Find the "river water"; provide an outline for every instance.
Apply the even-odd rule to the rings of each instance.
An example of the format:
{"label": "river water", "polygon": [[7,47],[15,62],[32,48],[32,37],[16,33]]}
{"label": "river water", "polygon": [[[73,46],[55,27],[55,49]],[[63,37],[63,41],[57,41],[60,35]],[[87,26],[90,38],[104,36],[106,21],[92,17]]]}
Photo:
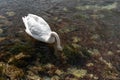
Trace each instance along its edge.
{"label": "river water", "polygon": [[[52,30],[56,31],[60,36],[61,41],[63,46],[74,43],[80,46],[86,47],[86,48],[91,50],[91,49],[99,51],[104,59],[111,63],[119,72],[118,72],[120,75],[120,68],[119,70],[120,64],[120,15],[120,0],[0,0],[0,49],[0,53],[7,52],[7,50],[5,46],[10,46],[14,43],[18,41],[23,42],[27,42],[27,39],[29,42],[29,38],[26,38],[27,36],[24,30],[25,29],[24,25],[22,21],[22,17],[27,15],[29,13],[35,14],[40,16],[44,18],[49,24],[51,26]],[[107,52],[108,53],[115,54],[112,56],[108,56]],[[48,50],[49,53],[49,49],[44,49]]]}
{"label": "river water", "polygon": [[[21,18],[21,17],[27,15],[28,13],[32,13],[41,16],[47,20],[48,22],[55,17],[62,18],[60,17],[70,19],[71,21],[75,21],[77,19],[72,19],[74,15],[75,16],[87,18],[94,17],[99,19],[96,20],[100,20],[104,25],[105,23],[107,29],[104,29],[103,33],[107,31],[107,32],[112,31],[113,31],[113,34],[111,34],[111,37],[119,37],[117,33],[119,33],[119,24],[120,26],[119,19],[119,0],[91,0],[93,1],[87,0],[73,0],[75,1],[69,0],[48,0],[50,1],[44,0],[24,0],[19,1],[17,0],[10,0],[8,1],[4,0],[0,0],[0,14],[6,17],[7,17],[8,21],[10,21],[10,23],[8,25],[12,24],[12,27],[9,28],[13,28],[13,26],[18,28],[18,26],[22,26],[23,28],[23,24]],[[92,22],[86,21],[86,24],[92,24]],[[2,26],[4,26],[3,24]],[[13,30],[12,32],[14,32]],[[2,21],[1,22],[2,24]]]}

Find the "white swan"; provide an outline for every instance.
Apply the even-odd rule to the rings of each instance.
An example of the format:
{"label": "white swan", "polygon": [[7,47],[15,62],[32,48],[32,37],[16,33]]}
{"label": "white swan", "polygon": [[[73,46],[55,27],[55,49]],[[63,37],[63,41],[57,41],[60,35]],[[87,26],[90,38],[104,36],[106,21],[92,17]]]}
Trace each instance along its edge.
{"label": "white swan", "polygon": [[42,18],[36,15],[32,14],[28,14],[28,16],[22,17],[22,19],[26,28],[25,32],[26,30],[26,33],[29,33],[27,34],[38,40],[46,43],[55,43],[53,42],[57,41],[57,49],[61,51],[62,51],[62,48],[60,43],[60,39],[57,33],[53,31],[52,32],[49,26],[46,21]]}

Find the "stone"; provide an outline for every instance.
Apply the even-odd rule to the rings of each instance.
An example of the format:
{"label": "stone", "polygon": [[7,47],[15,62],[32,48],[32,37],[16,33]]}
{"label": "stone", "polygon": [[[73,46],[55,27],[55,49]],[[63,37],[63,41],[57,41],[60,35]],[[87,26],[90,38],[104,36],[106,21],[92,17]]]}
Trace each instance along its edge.
{"label": "stone", "polygon": [[76,49],[80,48],[81,46],[77,44],[72,43],[72,47]]}
{"label": "stone", "polygon": [[120,48],[120,44],[117,44],[117,47]]}
{"label": "stone", "polygon": [[5,19],[7,17],[0,15],[0,19]]}
{"label": "stone", "polygon": [[91,67],[95,65],[93,63],[89,63],[85,65],[88,67]]}
{"label": "stone", "polygon": [[60,76],[60,75],[64,74],[62,73],[64,72],[58,69],[55,71],[56,74]]}
{"label": "stone", "polygon": [[53,20],[57,21],[59,18],[58,17],[54,17]]}
{"label": "stone", "polygon": [[117,50],[117,53],[120,53],[120,50]]}
{"label": "stone", "polygon": [[107,55],[108,54],[109,55],[113,55],[114,53],[112,51],[108,51]]}
{"label": "stone", "polygon": [[51,80],[51,78],[47,76],[46,76],[42,79],[45,80]]}
{"label": "stone", "polygon": [[26,55],[22,52],[17,55],[11,57],[8,61],[8,63],[15,62],[13,61],[19,60],[26,57],[30,57],[30,55]]}
{"label": "stone", "polygon": [[49,63],[44,66],[46,69],[50,69],[55,67],[55,65]]}
{"label": "stone", "polygon": [[63,11],[67,12],[69,10],[65,7],[64,6]]}
{"label": "stone", "polygon": [[42,78],[38,76],[34,75],[32,76],[28,76],[26,77],[30,80],[42,80]]}
{"label": "stone", "polygon": [[87,72],[87,70],[83,69],[71,68],[68,69],[68,73],[69,73],[77,77],[78,78],[84,78],[82,77],[86,76]]}
{"label": "stone", "polygon": [[92,77],[96,80],[100,79],[96,76]]}
{"label": "stone", "polygon": [[96,34],[95,34],[93,35],[92,35],[91,39],[95,40],[100,38],[100,35]]}
{"label": "stone", "polygon": [[8,26],[12,25],[12,22],[10,21],[5,17],[1,15],[0,16],[0,27],[4,26]]}
{"label": "stone", "polygon": [[11,80],[17,80],[15,79],[20,78],[24,76],[24,73],[22,69],[18,68],[15,66],[6,64],[3,70],[3,72],[6,76],[10,77]]}
{"label": "stone", "polygon": [[0,42],[6,39],[5,37],[0,37]]}
{"label": "stone", "polygon": [[112,69],[113,67],[112,63],[108,62],[104,59],[101,57],[98,59],[105,64],[108,68]]}
{"label": "stone", "polygon": [[53,80],[60,80],[60,77],[58,76],[54,76],[50,79]]}
{"label": "stone", "polygon": [[100,56],[101,55],[98,49],[94,49],[92,50],[88,50],[89,54],[90,52],[92,56]]}
{"label": "stone", "polygon": [[89,77],[92,78],[95,76],[93,74],[89,74]]}
{"label": "stone", "polygon": [[10,12],[6,12],[7,15],[10,16],[14,16],[15,14],[15,12],[11,11]]}
{"label": "stone", "polygon": [[59,32],[62,33],[66,33],[74,31],[78,29],[80,27],[76,26],[72,26],[74,25],[70,26],[67,26],[61,29],[59,29]]}
{"label": "stone", "polygon": [[0,29],[0,34],[4,33],[3,32],[3,29]]}
{"label": "stone", "polygon": [[72,73],[73,75],[79,78],[83,78],[87,73],[87,70],[81,69],[82,70],[77,70]]}
{"label": "stone", "polygon": [[82,40],[78,37],[76,36],[74,37],[72,37],[73,42],[76,43]]}

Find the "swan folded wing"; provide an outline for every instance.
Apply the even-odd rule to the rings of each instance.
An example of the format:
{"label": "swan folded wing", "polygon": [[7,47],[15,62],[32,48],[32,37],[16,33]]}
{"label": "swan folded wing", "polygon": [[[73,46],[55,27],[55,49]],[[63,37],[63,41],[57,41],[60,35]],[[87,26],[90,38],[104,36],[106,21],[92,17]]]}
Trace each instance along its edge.
{"label": "swan folded wing", "polygon": [[34,35],[40,36],[44,35],[42,31],[41,30],[41,29],[35,27],[31,27],[30,30],[30,32]]}
{"label": "swan folded wing", "polygon": [[45,24],[49,25],[48,24],[43,18],[33,14],[28,14],[28,16],[34,18],[37,22]]}
{"label": "swan folded wing", "polygon": [[30,29],[30,33],[31,32],[33,37],[41,41],[46,42],[47,42],[48,38],[49,40],[50,35],[50,31],[45,32],[47,31],[43,29],[40,29],[40,27],[31,27]]}
{"label": "swan folded wing", "polygon": [[43,18],[33,14],[29,14],[27,15],[35,19],[36,21],[37,22],[42,25],[43,25],[47,28],[51,30],[48,24]]}

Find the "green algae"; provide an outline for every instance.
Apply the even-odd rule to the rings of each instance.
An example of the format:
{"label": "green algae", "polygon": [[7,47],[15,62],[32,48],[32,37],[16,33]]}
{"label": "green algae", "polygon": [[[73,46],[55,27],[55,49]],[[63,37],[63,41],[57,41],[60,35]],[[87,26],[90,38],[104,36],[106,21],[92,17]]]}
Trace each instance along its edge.
{"label": "green algae", "polygon": [[114,3],[107,5],[100,6],[98,5],[88,5],[80,6],[76,6],[75,9],[80,10],[92,10],[90,9],[95,10],[111,10],[116,8],[117,7],[117,3],[115,1]]}
{"label": "green algae", "polygon": [[22,52],[26,52],[31,53],[32,51],[33,50],[31,45],[27,43],[27,44],[16,43],[16,44],[12,46],[9,50],[11,53],[16,54]]}
{"label": "green algae", "polygon": [[91,53],[88,52],[86,48],[79,46],[81,45],[76,44],[72,45],[74,44],[71,45],[70,43],[68,46],[67,44],[64,48],[64,53],[67,59],[68,63],[75,65],[81,65],[85,63],[87,59],[89,59],[91,57]]}

